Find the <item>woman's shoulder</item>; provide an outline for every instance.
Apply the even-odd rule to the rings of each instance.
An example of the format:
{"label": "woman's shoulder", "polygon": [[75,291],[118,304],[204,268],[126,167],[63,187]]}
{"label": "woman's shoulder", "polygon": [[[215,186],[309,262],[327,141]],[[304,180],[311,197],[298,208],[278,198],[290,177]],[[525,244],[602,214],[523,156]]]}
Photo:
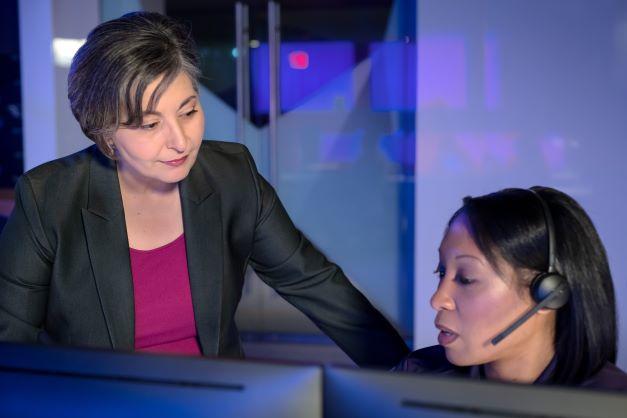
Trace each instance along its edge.
{"label": "woman's shoulder", "polygon": [[108,167],[113,163],[105,157],[97,148],[94,144],[91,146],[67,156],[46,162],[30,169],[21,175],[16,184],[16,188],[20,188],[26,187],[32,190],[35,195],[46,195],[58,199],[73,193],[78,189],[82,189],[85,184],[92,160],[100,164]]}
{"label": "woman's shoulder", "polygon": [[[100,154],[95,144],[84,149],[69,155],[43,163],[25,172],[23,176],[32,181],[54,178],[56,176],[66,174],[72,177],[76,172],[86,168],[94,156]],[[107,157],[101,156],[104,160]]]}
{"label": "woman's shoulder", "polygon": [[213,153],[224,154],[236,154],[247,153],[248,151],[246,146],[242,144],[237,142],[233,142],[213,140],[203,140],[201,143],[200,150],[199,154]]}
{"label": "woman's shoulder", "polygon": [[246,168],[254,164],[250,153],[245,145],[235,142],[231,142],[211,140],[202,140],[197,157],[197,162],[196,166],[202,170],[211,172],[217,170],[227,174],[231,170],[239,171],[242,167]]}
{"label": "woman's shoulder", "polygon": [[458,367],[454,365],[447,360],[444,348],[439,345],[427,347],[414,351],[405,357],[393,370],[396,371],[416,373],[443,374],[458,374],[462,375],[467,374],[469,368]]}
{"label": "woman's shoulder", "polygon": [[603,368],[593,376],[585,381],[580,386],[582,387],[603,390],[614,390],[627,392],[627,373],[612,363],[607,362]]}

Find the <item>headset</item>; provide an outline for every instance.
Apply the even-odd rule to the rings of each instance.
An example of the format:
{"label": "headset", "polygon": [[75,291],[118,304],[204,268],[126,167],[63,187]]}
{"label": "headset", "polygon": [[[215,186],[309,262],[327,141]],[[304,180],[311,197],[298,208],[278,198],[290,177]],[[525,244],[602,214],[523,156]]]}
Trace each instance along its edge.
{"label": "headset", "polygon": [[532,188],[526,190],[534,195],[541,205],[546,226],[548,242],[548,271],[542,272],[535,276],[530,285],[530,291],[532,298],[536,305],[524,314],[502,332],[491,340],[492,345],[496,345],[520,326],[541,309],[545,308],[557,310],[565,305],[568,301],[570,292],[566,277],[557,272],[555,266],[555,235],[553,219],[547,204],[537,191]]}

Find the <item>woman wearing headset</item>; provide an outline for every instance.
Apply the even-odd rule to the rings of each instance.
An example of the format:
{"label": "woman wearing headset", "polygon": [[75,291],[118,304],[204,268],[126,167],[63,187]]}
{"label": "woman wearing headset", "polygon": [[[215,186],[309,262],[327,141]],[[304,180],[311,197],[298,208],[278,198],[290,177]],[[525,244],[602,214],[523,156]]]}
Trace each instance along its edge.
{"label": "woman wearing headset", "polygon": [[531,189],[507,189],[483,196],[464,199],[464,205],[451,217],[439,250],[440,261],[435,272],[439,280],[438,288],[431,298],[431,306],[436,310],[435,325],[440,331],[438,345],[413,352],[397,366],[397,370],[422,373],[438,373],[513,382],[559,384],[627,391],[627,374],[615,366],[617,341],[616,316],[613,284],[605,250],[590,219],[576,201],[562,192],[549,188],[535,187]]}

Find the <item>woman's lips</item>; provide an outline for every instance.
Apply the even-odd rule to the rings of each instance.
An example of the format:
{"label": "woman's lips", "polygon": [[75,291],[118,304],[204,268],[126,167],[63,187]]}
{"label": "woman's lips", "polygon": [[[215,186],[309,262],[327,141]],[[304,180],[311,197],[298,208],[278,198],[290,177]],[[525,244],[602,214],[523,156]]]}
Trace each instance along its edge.
{"label": "woman's lips", "polygon": [[438,324],[436,324],[436,328],[440,329],[440,332],[438,336],[438,343],[443,346],[446,346],[451,344],[458,338],[458,334],[449,329],[448,328]]}
{"label": "woman's lips", "polygon": [[163,161],[164,164],[174,167],[182,165],[186,160],[187,158],[187,156],[183,157],[178,159],[166,161]]}

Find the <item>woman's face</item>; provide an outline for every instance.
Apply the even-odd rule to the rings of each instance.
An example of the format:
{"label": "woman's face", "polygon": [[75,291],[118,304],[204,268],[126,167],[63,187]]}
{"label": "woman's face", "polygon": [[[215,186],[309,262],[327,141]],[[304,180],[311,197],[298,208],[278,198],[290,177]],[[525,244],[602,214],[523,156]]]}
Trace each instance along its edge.
{"label": "woman's face", "polygon": [[[115,133],[113,140],[118,161],[118,168],[121,175],[137,184],[158,187],[179,182],[187,176],[196,159],[204,130],[204,116],[198,96],[189,77],[181,71],[162,94],[153,112],[144,111],[142,125],[138,128],[121,126]],[[142,109],[147,109],[150,97],[163,77],[159,77],[147,86],[142,101]]]}
{"label": "woman's face", "polygon": [[447,358],[451,363],[462,366],[485,364],[501,360],[516,359],[530,349],[530,343],[540,335],[545,338],[545,333],[539,332],[547,325],[545,312],[534,316],[496,346],[491,345],[491,339],[504,330],[533,305],[529,291],[519,288],[512,267],[503,261],[500,266],[503,275],[496,272],[474,242],[469,232],[466,216],[462,214],[456,218],[446,232],[439,249],[440,261],[437,271],[440,280],[436,291],[431,298],[431,305],[437,312],[434,325],[441,331],[437,340],[445,349]]}

